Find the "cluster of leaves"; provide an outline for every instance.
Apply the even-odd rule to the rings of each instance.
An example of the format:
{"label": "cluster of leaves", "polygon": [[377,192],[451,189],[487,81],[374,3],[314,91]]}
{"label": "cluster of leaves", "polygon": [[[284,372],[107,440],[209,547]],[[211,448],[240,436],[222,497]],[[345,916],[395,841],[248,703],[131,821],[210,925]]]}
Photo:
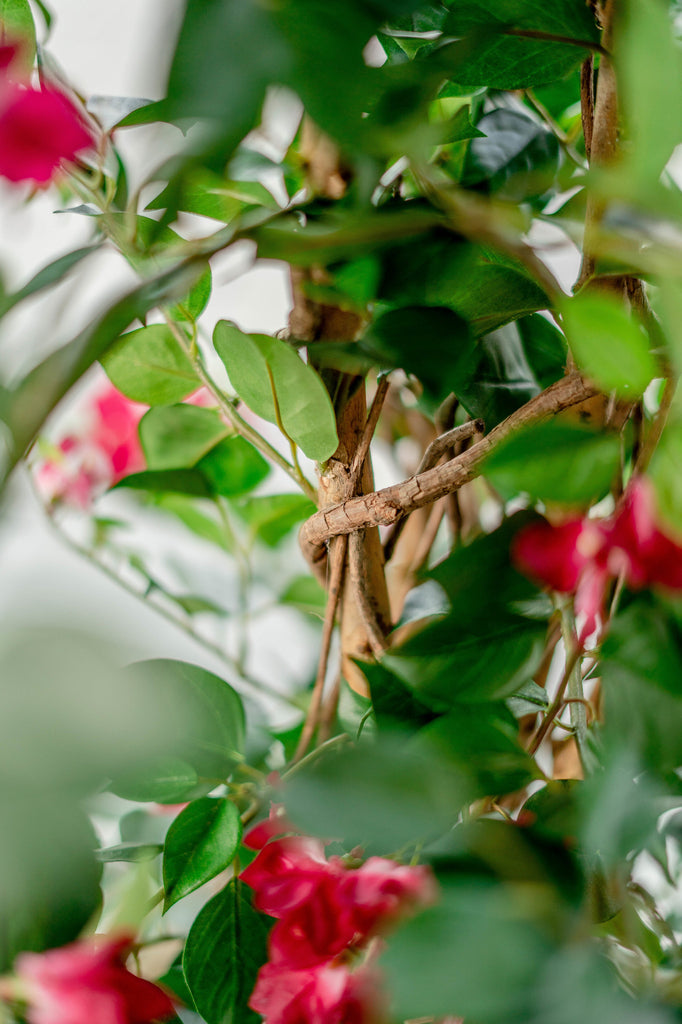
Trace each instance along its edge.
{"label": "cluster of leaves", "polygon": [[[647,853],[659,888],[678,884],[682,758],[682,606],[669,595],[619,592],[601,644],[573,665],[571,701],[538,761],[532,740],[554,709],[546,684],[555,646],[570,658],[574,627],[569,600],[553,600],[510,565],[512,539],[536,514],[608,513],[634,470],[650,469],[666,529],[679,528],[682,411],[673,391],[682,360],[679,232],[682,203],[669,159],[681,139],[682,58],[675,32],[676,5],[660,0],[585,5],[581,0],[349,0],[342,5],[311,0],[187,0],[163,100],[151,104],[117,99],[92,105],[102,138],[97,157],[64,180],[70,209],[92,216],[96,241],[49,264],[21,289],[0,296],[0,316],[83,269],[106,240],[126,258],[141,282],[20,379],[2,383],[0,408],[8,443],[3,480],[28,451],[54,408],[97,360],[122,394],[149,407],[138,428],[147,468],[117,484],[133,517],[142,508],[179,519],[195,537],[237,561],[246,592],[256,558],[267,564],[316,506],[301,454],[325,469],[338,447],[344,396],[380,371],[399,371],[380,429],[396,445],[473,417],[490,431],[577,367],[603,392],[592,406],[507,433],[484,460],[482,481],[468,485],[471,511],[454,508],[457,532],[439,531],[426,571],[408,578],[409,597],[383,657],[361,664],[371,697],[343,689],[332,738],[302,760],[296,754],[310,692],[295,694],[296,723],[271,721],[241,701],[246,659],[224,651],[232,684],[201,668],[164,659],[118,670],[98,642],[48,633],[4,637],[0,754],[5,834],[0,855],[0,959],[8,971],[17,952],[68,943],[104,908],[103,922],[135,924],[150,945],[165,938],[164,911],[183,929],[183,949],[162,979],[195,1018],[214,1024],[257,1019],[246,1004],[267,951],[268,919],[254,911],[238,872],[252,854],[241,845],[242,823],[267,810],[269,769],[289,767],[281,795],[296,826],[351,849],[429,862],[439,878],[443,899],[395,933],[381,959],[390,982],[393,1020],[461,1015],[470,1023],[675,1022],[682,1012],[678,908],[661,909],[638,875]],[[212,258],[248,240],[261,258],[295,267],[297,301],[355,318],[356,334],[288,339],[244,331],[224,318],[208,324]],[[178,126],[178,153],[150,177],[158,192],[142,211],[117,148],[118,134],[161,121]],[[597,106],[613,62],[622,114],[618,160],[589,164],[583,132],[596,79]],[[280,162],[261,155],[253,141],[267,95],[281,86],[301,102],[305,119]],[[548,236],[584,244],[589,281],[570,297],[540,259]],[[84,810],[101,791],[142,805],[119,818],[119,842],[97,850]],[[322,616],[326,599],[320,584],[296,570],[275,597],[277,604]],[[33,60],[35,29],[29,0],[3,0],[0,21],[5,32],[23,34]],[[310,122],[330,144],[335,190],[317,181]],[[168,594],[186,616],[228,613],[200,594]],[[139,556],[133,564],[149,597],[166,587]],[[113,525],[98,518],[97,551],[113,548]],[[171,822],[148,803],[187,805]],[[201,387],[209,398],[203,406],[182,403]]]}

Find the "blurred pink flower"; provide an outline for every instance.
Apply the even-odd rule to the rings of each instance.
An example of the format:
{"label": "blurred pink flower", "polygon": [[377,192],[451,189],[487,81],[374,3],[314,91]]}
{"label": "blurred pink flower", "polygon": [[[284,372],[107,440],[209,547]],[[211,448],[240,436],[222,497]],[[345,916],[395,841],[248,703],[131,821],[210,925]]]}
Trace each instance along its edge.
{"label": "blurred pink flower", "polygon": [[145,462],[138,434],[138,424],[147,407],[130,401],[107,381],[89,401],[84,411],[82,426],[77,431],[62,438],[52,455],[40,464],[35,473],[36,487],[45,500],[87,509],[97,495],[116,483],[126,475],[144,469]]}
{"label": "blurred pink flower", "polygon": [[561,593],[575,593],[575,613],[583,619],[578,639],[583,642],[597,631],[600,619],[604,620],[604,607],[609,580],[620,577],[634,590],[657,585],[672,590],[682,590],[682,547],[658,527],[653,487],[648,479],[639,476],[632,479],[612,517],[604,520],[573,519],[556,526],[544,521],[531,524],[518,533],[512,546],[512,561],[527,575]]}
{"label": "blurred pink flower", "polygon": [[16,973],[24,988],[28,1003],[27,1018],[29,1024],[148,1024],[173,1017],[175,1013],[170,997],[157,986],[131,973],[124,964],[133,936],[123,935],[114,939],[97,939],[81,941],[42,953],[23,953],[16,959]]}
{"label": "blurred pink flower", "polygon": [[273,805],[268,820],[254,827],[244,838],[244,845],[260,852],[240,876],[254,891],[254,906],[277,919],[269,938],[269,962],[261,969],[250,1005],[265,1016],[267,1024],[374,1024],[385,1016],[374,992],[376,976],[364,966],[351,974],[345,964],[370,948],[370,942],[400,918],[436,900],[436,884],[427,867],[402,866],[385,858],[371,857],[359,868],[348,867],[340,857],[325,858],[324,842],[306,836],[280,834],[294,831],[280,805]]}
{"label": "blurred pink flower", "polygon": [[[32,181],[39,185],[46,185],[55,177],[62,161],[75,159],[77,153],[93,145],[93,137],[69,99],[55,90],[46,88],[35,89],[29,85],[20,85],[5,78],[0,89],[0,175],[13,182]],[[5,52],[0,57],[4,61],[2,68],[6,71],[14,59],[14,54]]]}
{"label": "blurred pink flower", "polygon": [[343,965],[333,966],[321,965],[305,970],[293,970],[285,965],[269,963],[261,969],[249,1005],[264,1017],[267,1024],[374,1024],[386,1018],[381,999],[380,977],[368,968],[362,968],[352,973]]}

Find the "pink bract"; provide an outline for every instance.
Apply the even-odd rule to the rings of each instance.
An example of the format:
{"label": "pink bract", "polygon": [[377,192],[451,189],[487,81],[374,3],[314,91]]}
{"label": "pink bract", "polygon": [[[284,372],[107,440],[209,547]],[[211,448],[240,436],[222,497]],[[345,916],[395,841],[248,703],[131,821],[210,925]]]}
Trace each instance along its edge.
{"label": "pink bract", "polygon": [[29,1024],[139,1024],[150,1024],[173,1017],[175,1012],[170,998],[154,984],[138,977],[126,969],[124,961],[132,940],[131,936],[125,935],[114,939],[98,939],[76,942],[70,945],[42,953],[23,953],[16,960],[16,974],[25,986],[29,1007],[27,1013]]}
{"label": "pink bract", "polygon": [[370,857],[359,869],[346,872],[341,882],[337,899],[343,909],[344,915],[353,921],[355,931],[365,936],[420,907],[424,907],[436,901],[437,892],[433,876],[427,868],[416,866],[402,866],[382,857]]}
{"label": "pink bract", "polygon": [[241,879],[255,891],[254,906],[273,917],[279,917],[311,899],[317,887],[325,881],[331,869],[324,855],[324,847],[321,841],[306,837],[295,836],[270,841],[241,874]]}
{"label": "pink bract", "polygon": [[384,1011],[378,996],[379,980],[375,973],[365,968],[352,973],[344,966],[320,966],[306,970],[292,970],[283,965],[266,964],[261,970],[249,1005],[263,1016],[266,1024],[375,1024],[384,1019]]}
{"label": "pink bract", "polygon": [[597,630],[599,621],[604,615],[604,606],[609,581],[620,576],[633,590],[656,585],[675,591],[682,590],[682,546],[661,530],[657,521],[654,491],[650,481],[640,476],[632,479],[614,514],[604,521],[571,520],[556,526],[544,521],[531,524],[519,532],[512,545],[511,559],[527,575],[559,592],[575,594],[575,612],[582,617],[579,639],[583,642]]}
{"label": "pink bract", "polygon": [[54,178],[62,161],[74,159],[79,152],[92,146],[94,140],[72,104],[62,93],[49,89],[35,89],[5,82],[0,92],[0,175],[13,182],[30,181],[43,186]]}

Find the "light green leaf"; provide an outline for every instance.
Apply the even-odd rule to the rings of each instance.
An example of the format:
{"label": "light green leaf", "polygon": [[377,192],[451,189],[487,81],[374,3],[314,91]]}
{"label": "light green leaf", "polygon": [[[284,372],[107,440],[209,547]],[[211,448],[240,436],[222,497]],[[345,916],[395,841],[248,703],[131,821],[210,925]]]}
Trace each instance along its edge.
{"label": "light green leaf", "polygon": [[44,267],[22,287],[12,294],[0,297],[0,316],[4,316],[7,312],[20,302],[43,290],[52,286],[62,280],[75,265],[96,251],[100,248],[99,243],[77,249],[58,258]]}
{"label": "light green leaf", "polygon": [[318,461],[324,461],[332,455],[338,444],[334,411],[328,394],[319,377],[285,341],[265,335],[246,335],[234,325],[224,320],[217,323],[214,333],[214,345],[227,370],[231,383],[246,405],[259,416],[274,423],[280,419],[287,436],[296,443],[307,456]]}
{"label": "light green leaf", "polygon": [[655,359],[649,350],[649,343],[643,329],[626,311],[621,303],[612,297],[594,292],[582,292],[564,303],[562,312],[565,329],[569,344],[579,366],[605,391],[615,391],[620,397],[633,398],[642,395],[650,382],[659,372]]}
{"label": "light green leaf", "polygon": [[200,382],[188,357],[166,325],[156,324],[124,334],[109,350],[101,360],[103,366],[112,383],[129,399],[150,405],[162,405],[180,401],[199,387]]}
{"label": "light green leaf", "polygon": [[255,537],[273,548],[299,523],[316,511],[314,503],[303,495],[292,493],[290,494],[268,495],[252,497],[234,507],[237,513],[251,528]]}
{"label": "light green leaf", "polygon": [[22,63],[27,70],[32,67],[36,54],[36,31],[33,17],[28,0],[0,0],[0,42],[13,42],[17,41],[23,44]]}
{"label": "light green leaf", "polygon": [[486,459],[484,472],[505,497],[509,498],[523,492],[535,499],[572,505],[583,505],[603,496],[608,490],[619,462],[620,452],[620,441],[617,435],[598,433],[567,423],[551,421],[515,433]]}
{"label": "light green leaf", "polygon": [[177,404],[158,406],[150,409],[140,421],[139,433],[147,465],[150,470],[160,470],[192,467],[220,441],[228,436],[229,430],[221,420],[217,411],[190,405]]}
{"label": "light green leaf", "polygon": [[204,797],[191,802],[170,825],[165,841],[163,861],[164,912],[185,896],[197,889],[229,866],[235,855],[241,839],[241,824],[238,809],[232,801],[225,798]]}
{"label": "light green leaf", "polygon": [[279,603],[297,608],[301,611],[321,619],[323,619],[327,601],[326,592],[319,582],[312,576],[298,576],[291,581],[279,598]]}
{"label": "light green leaf", "polygon": [[155,843],[123,842],[119,844],[97,850],[96,857],[98,861],[106,863],[117,862],[135,862],[139,860],[150,860],[159,855],[163,850],[163,845]]}
{"label": "light green leaf", "polygon": [[184,950],[183,967],[186,981],[198,1011],[209,1024],[255,1024],[259,1019],[258,1014],[248,1008],[248,1001],[255,984],[257,972],[267,958],[268,919],[252,909],[250,891],[239,879],[233,879],[226,887],[205,905],[191,927]]}

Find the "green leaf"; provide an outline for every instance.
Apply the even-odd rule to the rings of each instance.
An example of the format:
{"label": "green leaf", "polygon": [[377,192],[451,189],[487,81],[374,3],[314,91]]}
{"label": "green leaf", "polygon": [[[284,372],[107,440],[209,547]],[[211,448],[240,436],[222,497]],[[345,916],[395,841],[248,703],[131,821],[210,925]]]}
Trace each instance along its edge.
{"label": "green leaf", "polygon": [[377,742],[362,744],[355,748],[320,756],[310,767],[302,768],[288,780],[284,796],[288,814],[303,831],[323,837],[336,837],[348,850],[359,844],[368,853],[392,853],[411,842],[440,835],[455,821],[466,798],[467,785],[461,774],[430,749],[416,750],[403,734],[388,733]]}
{"label": "green leaf", "polygon": [[0,42],[20,42],[22,45],[21,62],[27,72],[32,68],[36,55],[36,31],[32,13],[28,0],[0,0]]}
{"label": "green leaf", "polygon": [[620,440],[618,436],[595,432],[569,423],[554,420],[527,428],[511,436],[485,459],[483,472],[507,499],[524,492],[534,499],[571,505],[587,505],[607,494],[620,460]]}
{"label": "green leaf", "polygon": [[184,951],[183,968],[187,984],[198,1011],[209,1024],[257,1024],[259,1017],[247,1004],[255,984],[257,972],[267,959],[268,919],[252,909],[249,889],[238,879],[233,879],[224,890],[211,899],[200,912],[190,930]]}
{"label": "green leaf", "polygon": [[212,494],[212,490],[206,477],[197,469],[148,470],[128,475],[115,485],[115,489],[126,489],[147,491],[153,493],[186,495],[191,496],[209,498]]}
{"label": "green leaf", "polygon": [[[547,933],[537,920],[539,910],[531,904],[531,894],[521,886],[504,886],[491,879],[439,874],[439,899],[436,905],[401,925],[391,937],[381,961],[393,999],[393,1019],[402,1020],[425,1016],[440,1018],[463,1014],[481,1024],[501,1024],[530,1020],[532,1000],[536,978],[551,950]],[[551,896],[547,888],[530,884],[530,888],[546,909]]]}
{"label": "green leaf", "polygon": [[605,391],[615,391],[620,397],[633,398],[642,395],[650,382],[659,372],[655,359],[649,350],[649,342],[643,329],[626,311],[622,304],[616,298],[594,291],[584,291],[565,302],[561,311],[569,344],[579,366]]}
{"label": "green leaf", "polygon": [[171,308],[170,313],[173,319],[177,321],[187,321],[194,324],[208,304],[212,290],[212,273],[209,265],[206,270],[192,287],[185,301],[178,304]]}
{"label": "green leaf", "polygon": [[10,429],[13,440],[11,455],[3,469],[6,477],[42,426],[49,413],[92,364],[103,357],[111,345],[134,320],[142,318],[148,310],[181,290],[188,279],[194,280],[196,270],[189,264],[184,264],[145,282],[116,302],[100,317],[64,346],[48,356],[22,379],[12,391],[0,392],[0,418]]}
{"label": "green leaf", "polygon": [[652,601],[641,598],[634,602],[612,622],[603,647],[602,675],[605,705],[604,742],[608,749],[620,749],[626,737],[627,747],[655,772],[664,772],[682,766],[682,738],[678,725],[682,711],[682,639],[678,624]]}
{"label": "green leaf", "polygon": [[332,455],[338,444],[334,411],[328,393],[315,371],[302,361],[294,349],[279,339],[264,335],[246,335],[228,321],[219,321],[214,332],[214,345],[225,366],[233,386],[246,405],[258,415],[271,422],[277,422],[278,414],[285,432],[312,460],[323,461]]}
{"label": "green leaf", "polygon": [[358,347],[372,356],[384,367],[400,367],[418,377],[434,400],[441,401],[451,392],[456,391],[474,351],[474,340],[467,322],[458,314],[443,306],[430,307],[406,306],[383,314],[373,321]]}
{"label": "green leaf", "polygon": [[184,801],[196,790],[199,780],[196,770],[187,762],[179,758],[168,756],[153,759],[146,770],[140,769],[130,772],[122,772],[112,782],[109,788],[118,796],[131,801],[164,803],[171,804]]}
{"label": "green leaf", "polygon": [[[434,53],[431,57],[446,69],[449,65],[450,76],[458,85],[469,88],[484,86],[494,89],[515,90],[551,83],[567,74],[584,60],[589,46],[597,42],[598,34],[594,18],[589,8],[572,0],[557,0],[549,6],[538,0],[458,0],[445,22],[444,30],[447,35],[461,37],[471,33],[470,38],[458,43],[451,43]],[[517,31],[529,30],[574,40],[583,46],[559,41],[527,38],[506,34],[510,29]]]}
{"label": "green leaf", "polygon": [[124,334],[109,350],[101,360],[103,366],[114,386],[130,399],[149,405],[163,405],[180,401],[199,387],[201,383],[188,356],[166,325],[156,324]]}
{"label": "green leaf", "polygon": [[123,842],[119,844],[97,850],[95,855],[99,861],[104,863],[119,862],[133,862],[152,859],[162,853],[163,849],[162,844],[133,842]]}
{"label": "green leaf", "polygon": [[164,845],[163,860],[164,912],[181,899],[201,886],[227,868],[234,858],[241,839],[241,825],[238,808],[230,799],[204,797],[190,803],[170,825]]}
{"label": "green leaf", "polygon": [[217,410],[179,404],[153,407],[144,415],[139,424],[139,435],[148,468],[152,470],[191,468],[221,440],[228,436],[229,430],[222,421]]}
{"label": "green leaf", "polygon": [[515,326],[519,333],[525,355],[533,374],[541,389],[545,389],[564,375],[567,359],[567,345],[563,334],[542,314],[533,314],[516,320]]}
{"label": "green leaf", "polygon": [[518,202],[544,194],[552,185],[559,168],[560,147],[556,136],[541,124],[521,111],[500,108],[485,115],[477,124],[485,138],[474,138],[467,149],[461,182],[463,186],[497,194],[501,198]]}
{"label": "green leaf", "polygon": [[212,493],[227,497],[235,497],[250,491],[266,478],[270,470],[269,464],[249,442],[238,436],[231,436],[220,442],[198,462],[196,468],[208,482]]}
{"label": "green leaf", "polygon": [[43,268],[23,286],[12,294],[0,297],[0,316],[3,316],[22,301],[60,282],[70,271],[77,264],[101,248],[99,243],[93,245],[82,247],[66,254],[53,261]]}
{"label": "green leaf", "polygon": [[223,523],[216,518],[212,517],[197,507],[197,503],[186,497],[176,494],[159,493],[155,498],[155,503],[157,507],[175,516],[189,529],[197,536],[227,551],[233,551],[232,538],[227,536]]}
{"label": "green leaf", "polygon": [[173,202],[178,210],[211,218],[228,223],[246,209],[260,206],[277,211],[278,206],[271,193],[258,181],[232,181],[206,170],[190,173],[183,182],[179,197],[174,196],[172,188],[166,187],[146,208],[152,210],[165,209],[168,203]]}
{"label": "green leaf", "polygon": [[266,495],[251,497],[235,505],[235,511],[250,527],[254,536],[270,547],[275,547],[297,525],[306,519],[316,511],[314,503],[303,495],[293,493]]}
{"label": "green leaf", "polygon": [[319,582],[312,576],[296,576],[279,596],[278,601],[279,605],[288,605],[319,619],[323,619],[327,601],[326,592]]}
{"label": "green leaf", "polygon": [[[140,752],[139,766],[126,773],[121,772],[113,779],[111,787],[116,793],[147,793],[150,786],[168,782],[167,789],[162,796],[141,795],[129,798],[175,803],[202,795],[230,776],[235,766],[243,761],[245,726],[244,711],[240,697],[228,683],[203,668],[180,661],[165,659],[138,662],[126,670],[126,677],[135,683],[136,691],[149,700],[157,701],[167,716],[167,731],[151,757]],[[200,793],[196,791],[198,779]]]}

